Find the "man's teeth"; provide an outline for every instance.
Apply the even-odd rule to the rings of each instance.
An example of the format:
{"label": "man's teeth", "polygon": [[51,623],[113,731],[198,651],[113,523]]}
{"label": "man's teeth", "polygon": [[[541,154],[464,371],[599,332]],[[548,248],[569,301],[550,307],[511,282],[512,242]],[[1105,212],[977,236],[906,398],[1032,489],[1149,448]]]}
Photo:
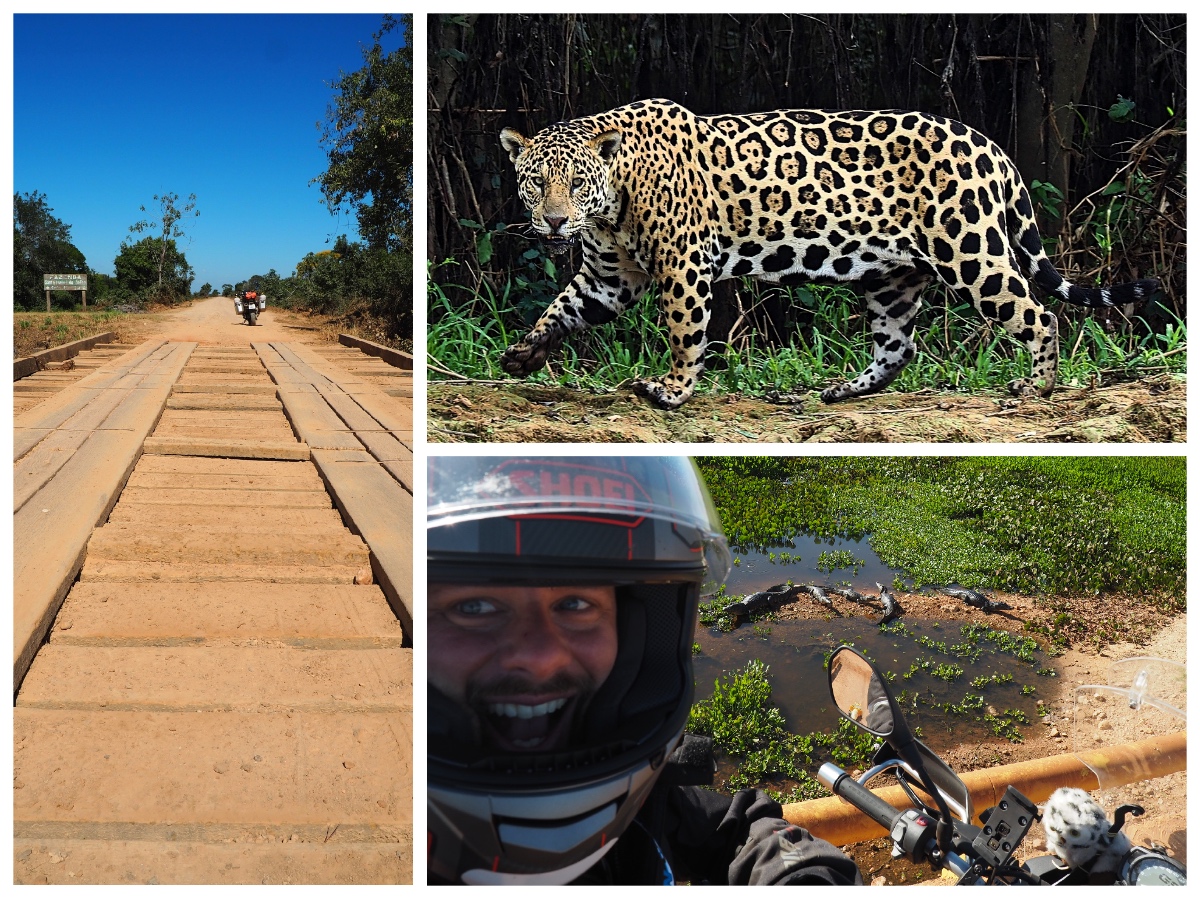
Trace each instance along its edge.
{"label": "man's teeth", "polygon": [[490,703],[487,707],[489,714],[512,718],[529,719],[554,713],[566,705],[568,699],[560,698],[536,705],[526,705],[510,703]]}

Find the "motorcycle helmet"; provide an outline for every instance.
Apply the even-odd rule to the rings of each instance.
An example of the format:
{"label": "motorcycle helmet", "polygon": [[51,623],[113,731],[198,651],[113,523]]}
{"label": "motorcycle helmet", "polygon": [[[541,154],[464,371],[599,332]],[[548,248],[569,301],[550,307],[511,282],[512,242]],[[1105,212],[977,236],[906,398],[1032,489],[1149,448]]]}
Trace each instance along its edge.
{"label": "motorcycle helmet", "polygon": [[[449,698],[430,682],[428,703],[428,856],[430,880],[483,884],[567,884],[597,863],[629,827],[682,734],[694,696],[691,650],[699,597],[722,584],[730,566],[730,553],[714,507],[694,462],[684,457],[511,457],[430,457],[428,464],[428,580],[432,584],[510,587],[612,585],[616,600],[616,659],[609,674],[573,719],[567,744],[546,752],[501,750],[482,737],[481,711]],[[430,644],[430,659],[440,651]]]}

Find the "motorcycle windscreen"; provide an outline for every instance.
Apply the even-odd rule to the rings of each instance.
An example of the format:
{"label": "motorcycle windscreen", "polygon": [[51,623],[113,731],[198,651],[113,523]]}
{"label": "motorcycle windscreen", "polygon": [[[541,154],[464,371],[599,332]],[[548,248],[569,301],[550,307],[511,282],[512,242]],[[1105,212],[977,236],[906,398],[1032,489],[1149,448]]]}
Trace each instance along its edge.
{"label": "motorcycle windscreen", "polygon": [[[1075,691],[1073,714],[1073,752],[1097,777],[1100,789],[1105,790],[1152,776],[1157,754],[1152,740],[1186,730],[1186,669],[1182,664],[1154,658],[1140,657],[1115,663],[1110,670],[1108,684],[1079,686]],[[1131,746],[1141,746],[1140,752],[1118,764],[1108,756],[1112,749]]]}

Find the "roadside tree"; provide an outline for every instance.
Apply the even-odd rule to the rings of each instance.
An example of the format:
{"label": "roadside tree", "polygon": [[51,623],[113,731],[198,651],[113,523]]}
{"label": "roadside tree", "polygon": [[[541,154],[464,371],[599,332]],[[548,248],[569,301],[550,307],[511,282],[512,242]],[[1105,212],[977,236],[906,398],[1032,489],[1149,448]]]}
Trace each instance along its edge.
{"label": "roadside tree", "polygon": [[183,254],[179,251],[173,239],[163,240],[157,237],[147,237],[135,243],[124,243],[113,263],[119,286],[143,299],[170,302],[189,295],[194,273]]}
{"label": "roadside tree", "polygon": [[[331,84],[336,93],[321,124],[321,142],[328,154],[328,169],[315,180],[331,213],[354,212],[365,245],[340,239],[332,254],[309,254],[305,271],[298,267],[306,303],[331,311],[355,300],[368,299],[371,314],[384,320],[393,337],[407,338],[412,336],[412,293],[413,95],[412,16],[385,17],[371,47],[363,50],[364,68],[341,76]],[[403,45],[390,52],[383,51],[383,37],[398,28]],[[367,273],[388,272],[387,279],[358,277]]]}
{"label": "roadside tree", "polygon": [[14,243],[13,288],[14,307],[26,310],[40,308],[44,302],[43,275],[50,273],[88,273],[85,256],[70,240],[71,227],[53,215],[44,194],[35,191],[27,194],[14,194]]}
{"label": "roadside tree", "polygon": [[[157,247],[159,254],[157,261],[157,284],[161,291],[165,280],[169,280],[168,247],[174,248],[177,240],[185,236],[185,231],[182,223],[185,218],[196,217],[200,214],[196,207],[196,194],[190,194],[182,208],[178,206],[179,196],[173,192],[154,196],[154,200],[159,203],[160,209],[159,217],[156,221],[140,220],[130,227],[130,234],[137,234],[159,232]],[[140,206],[140,212],[147,213],[146,206]]]}

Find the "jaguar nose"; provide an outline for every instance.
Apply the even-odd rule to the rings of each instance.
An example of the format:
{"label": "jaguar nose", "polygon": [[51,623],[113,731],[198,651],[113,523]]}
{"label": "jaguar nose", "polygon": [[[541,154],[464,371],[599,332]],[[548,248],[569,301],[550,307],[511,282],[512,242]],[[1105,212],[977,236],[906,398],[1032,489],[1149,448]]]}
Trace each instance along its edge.
{"label": "jaguar nose", "polygon": [[566,217],[561,217],[543,216],[544,220],[549,226],[552,233],[557,233],[566,221]]}

